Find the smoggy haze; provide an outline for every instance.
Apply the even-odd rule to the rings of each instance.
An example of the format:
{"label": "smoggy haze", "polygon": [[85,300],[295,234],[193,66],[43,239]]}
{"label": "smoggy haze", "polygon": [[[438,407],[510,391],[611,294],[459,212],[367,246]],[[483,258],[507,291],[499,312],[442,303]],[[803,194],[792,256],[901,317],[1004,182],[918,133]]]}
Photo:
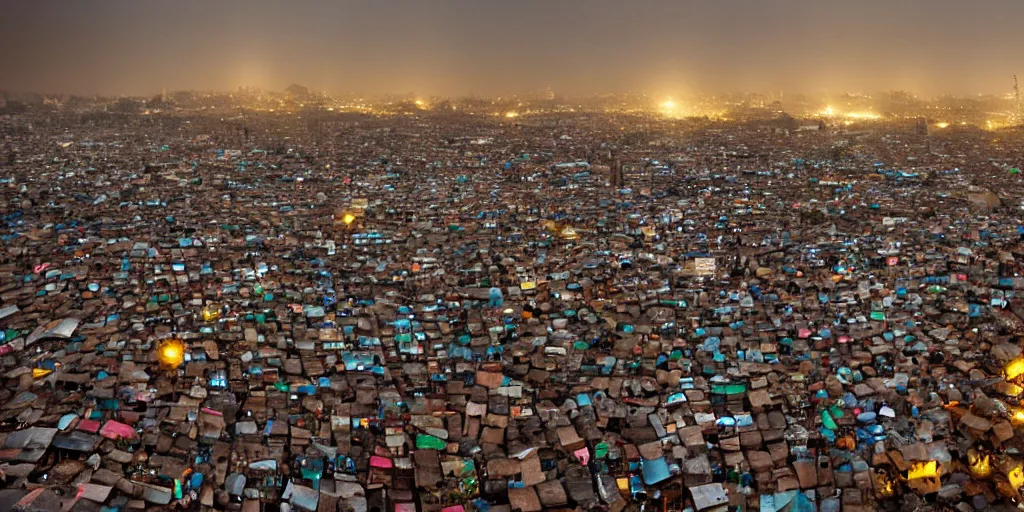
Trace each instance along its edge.
{"label": "smoggy haze", "polygon": [[927,94],[1005,92],[1012,87],[1012,74],[1024,68],[1023,2],[1016,0],[841,1],[803,0],[627,1],[537,0],[497,1],[312,1],[228,0],[58,1],[5,1],[0,23],[0,89],[74,93],[143,94],[168,89],[229,89],[243,84],[279,90],[294,82],[330,92],[441,94],[503,94],[552,88],[566,94],[633,91],[666,94],[746,90],[816,91],[906,89]]}

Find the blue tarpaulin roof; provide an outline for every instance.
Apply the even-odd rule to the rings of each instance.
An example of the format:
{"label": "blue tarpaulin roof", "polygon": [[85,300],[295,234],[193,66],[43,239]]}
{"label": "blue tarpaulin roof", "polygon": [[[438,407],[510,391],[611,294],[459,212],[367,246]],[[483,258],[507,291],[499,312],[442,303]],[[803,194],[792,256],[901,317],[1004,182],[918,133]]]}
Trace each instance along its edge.
{"label": "blue tarpaulin roof", "polygon": [[656,484],[669,478],[670,474],[666,460],[662,457],[654,460],[644,460],[642,463],[642,473],[645,484],[650,485]]}

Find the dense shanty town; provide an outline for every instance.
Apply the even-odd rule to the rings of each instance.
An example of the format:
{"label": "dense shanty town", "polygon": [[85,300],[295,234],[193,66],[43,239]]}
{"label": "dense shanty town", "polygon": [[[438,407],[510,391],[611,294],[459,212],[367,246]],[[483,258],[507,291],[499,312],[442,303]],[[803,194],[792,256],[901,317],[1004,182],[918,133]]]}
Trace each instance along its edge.
{"label": "dense shanty town", "polygon": [[347,512],[740,511],[997,510],[1024,504],[1024,304],[1020,297],[1024,232],[1024,134],[1006,118],[984,119],[984,105],[877,103],[851,96],[831,104],[787,98],[720,99],[717,106],[660,98],[647,107],[608,97],[590,105],[556,99],[327,101],[298,86],[276,96],[244,90],[230,95],[164,94],[152,99],[5,99],[0,120],[0,511],[226,510]]}

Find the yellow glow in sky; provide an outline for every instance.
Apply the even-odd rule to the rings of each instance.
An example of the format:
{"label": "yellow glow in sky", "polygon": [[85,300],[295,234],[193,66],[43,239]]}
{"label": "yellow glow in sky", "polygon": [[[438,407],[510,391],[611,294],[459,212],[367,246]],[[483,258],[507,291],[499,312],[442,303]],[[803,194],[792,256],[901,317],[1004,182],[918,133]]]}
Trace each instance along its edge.
{"label": "yellow glow in sky", "polygon": [[662,115],[674,118],[680,118],[684,116],[682,106],[669,97],[668,99],[659,104],[659,110]]}
{"label": "yellow glow in sky", "polygon": [[937,122],[935,126],[941,129],[947,128],[951,124],[948,122]]}
{"label": "yellow glow in sky", "polygon": [[519,114],[518,112],[510,111],[511,112],[507,112],[505,115],[506,118],[514,118],[519,116]]}

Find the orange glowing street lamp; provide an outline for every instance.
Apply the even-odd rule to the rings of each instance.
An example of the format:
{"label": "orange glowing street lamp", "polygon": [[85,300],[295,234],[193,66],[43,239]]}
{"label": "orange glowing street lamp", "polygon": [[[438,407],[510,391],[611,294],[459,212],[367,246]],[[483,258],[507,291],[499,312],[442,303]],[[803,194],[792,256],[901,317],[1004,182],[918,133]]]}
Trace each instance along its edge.
{"label": "orange glowing street lamp", "polygon": [[185,351],[183,342],[179,339],[172,338],[160,342],[157,348],[157,355],[161,366],[170,369],[177,369],[184,361],[184,353]]}

